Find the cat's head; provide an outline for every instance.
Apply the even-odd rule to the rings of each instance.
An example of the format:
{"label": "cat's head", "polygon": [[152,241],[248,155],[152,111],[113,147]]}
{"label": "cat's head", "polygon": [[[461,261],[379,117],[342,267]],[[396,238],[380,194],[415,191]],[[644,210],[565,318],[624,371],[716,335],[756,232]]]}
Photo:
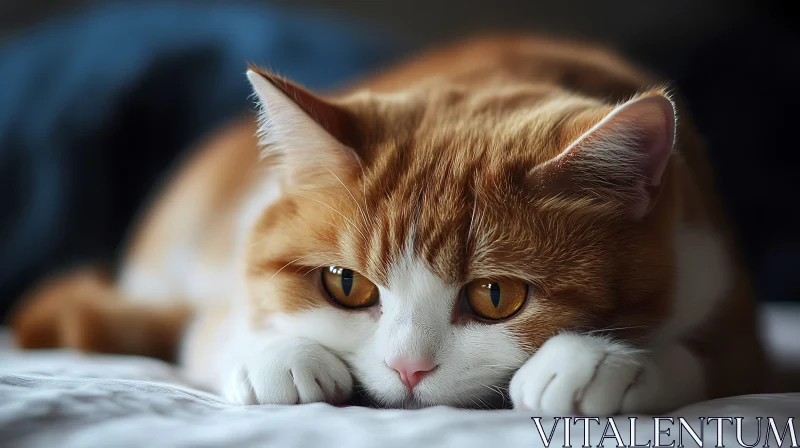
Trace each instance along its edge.
{"label": "cat's head", "polygon": [[660,91],[649,91],[620,104],[607,104],[549,87],[460,86],[434,82],[399,94],[359,93],[328,101],[274,75],[250,70],[249,77],[262,107],[261,130],[265,161],[282,194],[263,211],[253,230],[246,257],[247,278],[255,325],[277,327],[284,332],[317,341],[347,361],[361,390],[375,403],[387,406],[477,406],[498,401],[513,374],[547,338],[561,331],[600,331],[635,340],[663,318],[672,285],[673,256],[670,247],[672,205],[668,166],[675,136],[674,104]]}

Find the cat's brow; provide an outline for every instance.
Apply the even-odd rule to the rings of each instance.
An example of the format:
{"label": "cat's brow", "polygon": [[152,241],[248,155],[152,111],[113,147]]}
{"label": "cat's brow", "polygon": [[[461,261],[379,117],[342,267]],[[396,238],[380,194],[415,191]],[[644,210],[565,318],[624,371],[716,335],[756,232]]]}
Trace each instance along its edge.
{"label": "cat's brow", "polygon": [[353,200],[357,207],[360,213],[365,224],[368,222],[367,217],[363,209],[349,188],[345,184],[338,175],[337,175],[331,170],[327,166],[323,165],[330,174],[334,176],[337,180],[345,189]]}
{"label": "cat's brow", "polygon": [[355,227],[356,231],[358,231],[365,243],[367,243],[367,238],[357,224],[351,219],[346,216],[338,210],[326,203],[316,199],[298,193],[290,192],[289,194],[295,195],[318,203],[330,209],[338,214],[348,222]]}

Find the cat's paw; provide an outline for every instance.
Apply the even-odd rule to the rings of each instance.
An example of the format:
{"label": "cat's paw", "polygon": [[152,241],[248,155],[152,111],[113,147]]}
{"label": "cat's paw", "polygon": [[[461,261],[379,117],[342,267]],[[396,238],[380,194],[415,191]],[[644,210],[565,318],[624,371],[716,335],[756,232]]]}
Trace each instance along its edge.
{"label": "cat's paw", "polygon": [[231,370],[222,387],[222,394],[230,403],[243,405],[260,404],[296,404],[317,402],[342,403],[348,398],[352,389],[353,380],[348,368],[339,358],[317,343],[307,339],[286,337],[275,339],[239,366]]}
{"label": "cat's paw", "polygon": [[605,338],[570,334],[561,334],[547,341],[515,374],[510,385],[510,394],[515,409],[530,411],[543,416],[562,416],[573,415],[606,416],[637,410],[628,408],[647,404],[646,391],[636,386],[640,379],[646,359],[645,354],[619,343],[612,342]]}

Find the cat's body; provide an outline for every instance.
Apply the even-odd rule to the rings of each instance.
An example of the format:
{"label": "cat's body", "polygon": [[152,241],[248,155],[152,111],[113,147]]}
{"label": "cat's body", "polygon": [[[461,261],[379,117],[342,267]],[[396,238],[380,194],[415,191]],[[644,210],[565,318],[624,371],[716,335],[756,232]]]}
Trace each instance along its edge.
{"label": "cat's body", "polygon": [[[285,403],[344,400],[356,385],[376,404],[391,406],[455,405],[476,407],[499,397],[506,386],[515,407],[551,414],[664,411],[700,399],[758,391],[764,366],[756,331],[753,294],[716,196],[702,146],[688,122],[681,118],[672,152],[675,124],[673,105],[649,77],[602,50],[523,37],[479,39],[422,56],[326,101],[270,75],[253,71],[248,74],[265,111],[261,131],[267,152],[262,161],[254,121],[239,122],[215,137],[180,170],[138,227],[116,285],[73,275],[40,289],[15,321],[22,346],[71,345],[87,349],[167,356],[176,351],[190,376],[238,403]],[[348,299],[364,290],[363,309],[348,309],[334,298],[344,290]],[[481,279],[486,279],[492,308],[482,314]],[[190,320],[179,349],[177,333]],[[508,294],[525,290],[518,304]],[[509,309],[497,321],[485,317]]]}

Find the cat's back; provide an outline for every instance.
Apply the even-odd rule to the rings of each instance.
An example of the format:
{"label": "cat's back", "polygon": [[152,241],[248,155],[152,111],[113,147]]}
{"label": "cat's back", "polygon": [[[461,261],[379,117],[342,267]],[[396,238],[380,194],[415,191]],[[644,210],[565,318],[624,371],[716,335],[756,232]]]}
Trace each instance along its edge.
{"label": "cat's back", "polygon": [[[691,183],[699,187],[688,195],[687,209],[702,208],[709,212],[718,229],[729,231],[728,224],[720,204],[714,174],[702,139],[694,127],[688,106],[670,83],[628,61],[608,48],[580,42],[527,35],[487,35],[465,40],[428,51],[415,58],[360,81],[354,86],[355,90],[364,89],[379,93],[394,93],[400,91],[414,91],[427,101],[441,91],[454,86],[491,93],[517,86],[565,95],[565,99],[574,94],[612,105],[626,101],[638,93],[652,88],[661,87],[673,93],[672,98],[677,104],[679,127],[676,146],[680,155],[682,168],[681,184]],[[559,147],[543,150],[549,158],[565,148]]]}
{"label": "cat's back", "polygon": [[[197,282],[180,278],[175,286],[167,288],[162,285],[176,283],[175,277],[197,277],[196,272],[209,270],[196,268],[188,259],[208,260],[200,264],[218,272],[217,266],[228,266],[236,236],[231,234],[241,230],[235,225],[241,212],[239,204],[248,204],[248,197],[258,194],[252,171],[247,166],[257,164],[259,152],[254,122],[237,122],[197,150],[195,157],[183,166],[140,224],[132,243],[122,285],[135,285],[128,292],[135,296],[151,295],[151,288],[141,286],[155,284],[160,297],[166,292],[184,289],[182,285]],[[425,90],[440,91],[454,85],[471,90],[487,91],[519,85],[570,92],[611,103],[625,100],[644,88],[656,84],[655,79],[606,49],[571,42],[526,36],[484,36],[437,48],[357,82],[339,92],[346,96],[356,91],[365,90],[378,93],[397,93],[414,90],[424,98],[429,98]]]}
{"label": "cat's back", "polygon": [[654,77],[638,69],[607,49],[569,41],[520,35],[506,36],[498,35],[479,37],[434,49],[398,66],[390,68],[358,83],[357,88],[366,88],[378,92],[392,92],[405,89],[429,80],[475,86],[521,84],[533,84],[546,85],[612,101],[625,99],[643,88],[655,84]]}

